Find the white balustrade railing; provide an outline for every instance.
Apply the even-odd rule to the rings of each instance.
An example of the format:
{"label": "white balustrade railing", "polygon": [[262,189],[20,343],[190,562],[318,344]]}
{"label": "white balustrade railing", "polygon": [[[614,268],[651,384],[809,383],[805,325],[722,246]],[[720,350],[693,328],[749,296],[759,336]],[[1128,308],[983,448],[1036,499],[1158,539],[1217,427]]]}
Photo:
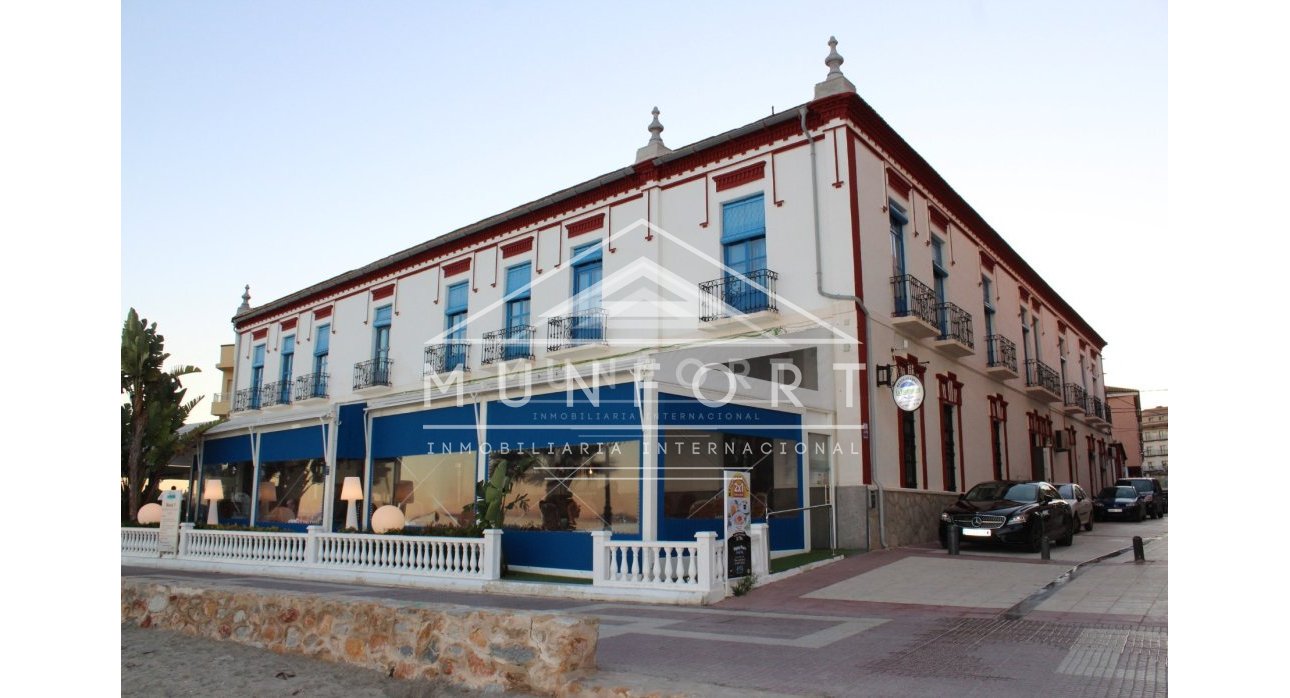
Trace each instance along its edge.
{"label": "white balustrade railing", "polygon": [[500,530],[487,530],[483,538],[475,538],[322,533],[312,534],[315,541],[312,563],[319,567],[433,576],[496,579],[500,577]]}
{"label": "white balustrade railing", "polygon": [[611,532],[596,530],[593,534],[593,584],[598,586],[671,590],[692,590],[706,594],[718,589],[724,593],[725,571],[724,545],[717,541],[715,532],[700,532],[695,534],[696,541],[657,541],[613,540]]}
{"label": "white balustrade railing", "polygon": [[[304,534],[290,532],[210,530],[197,529],[190,522],[180,525],[178,554],[172,559],[220,563],[249,563],[326,570],[437,577],[497,580],[501,575],[501,530],[485,530],[483,538],[476,538],[327,533],[313,526]],[[158,529],[122,528],[122,557],[158,557]]]}
{"label": "white balustrade railing", "polygon": [[121,552],[123,556],[135,556],[156,557],[158,553],[158,542],[159,530],[155,528],[145,528],[121,527]]}
{"label": "white balustrade railing", "polygon": [[181,537],[186,539],[181,544],[181,557],[200,560],[221,560],[237,562],[249,562],[295,564],[305,562],[306,537],[296,533],[280,532],[210,530],[188,529],[181,531]]}

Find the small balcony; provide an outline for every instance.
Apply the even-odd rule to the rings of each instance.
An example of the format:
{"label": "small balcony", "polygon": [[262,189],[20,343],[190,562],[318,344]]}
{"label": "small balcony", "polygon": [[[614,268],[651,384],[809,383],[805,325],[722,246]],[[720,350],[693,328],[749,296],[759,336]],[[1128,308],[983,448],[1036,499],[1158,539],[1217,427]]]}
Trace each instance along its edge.
{"label": "small balcony", "polygon": [[533,360],[532,340],[536,329],[531,324],[503,329],[483,334],[483,353],[481,364],[488,365],[517,360]]}
{"label": "small balcony", "polygon": [[392,383],[392,360],[387,358],[376,358],[356,363],[354,367],[354,377],[353,388],[355,391],[379,387],[389,387]]}
{"label": "small balcony", "polygon": [[314,399],[328,399],[328,381],[329,377],[327,373],[313,373],[298,377],[295,384],[295,398],[296,402]]}
{"label": "small balcony", "polygon": [[551,318],[548,322],[548,342],[547,349],[548,353],[571,352],[579,349],[600,347],[607,345],[606,334],[606,312],[601,307],[576,311],[566,316]]}
{"label": "small balcony", "polygon": [[945,354],[954,357],[961,357],[974,353],[974,338],[971,314],[967,312],[955,304],[947,302],[938,305],[937,309],[938,323],[940,331],[936,338],[932,343],[933,347]]}
{"label": "small balcony", "polygon": [[1088,402],[1088,396],[1084,388],[1078,384],[1068,383],[1064,387],[1064,394],[1063,409],[1066,415],[1077,415],[1089,411]]}
{"label": "small balcony", "polygon": [[894,300],[893,325],[896,329],[917,339],[942,335],[938,320],[938,303],[933,290],[911,275],[907,274],[891,278]]}
{"label": "small balcony", "polygon": [[231,412],[232,400],[231,394],[226,393],[215,393],[212,398],[211,408],[210,406],[212,416],[219,417],[227,416]]}
{"label": "small balcony", "polygon": [[1016,351],[1015,344],[1004,335],[989,335],[986,340],[987,375],[998,380],[1004,380],[1018,377]]}
{"label": "small balcony", "polygon": [[236,412],[260,409],[261,395],[261,389],[257,388],[248,388],[235,391],[233,395],[232,407],[232,411]]}
{"label": "small balcony", "polygon": [[292,384],[290,380],[285,380],[266,384],[261,391],[261,406],[264,408],[288,406],[291,404],[292,392]]}
{"label": "small balcony", "polygon": [[1089,408],[1086,419],[1090,424],[1097,425],[1106,425],[1110,424],[1110,416],[1106,407],[1100,398],[1089,396],[1088,400]]}
{"label": "small balcony", "polygon": [[447,374],[460,370],[464,373],[470,371],[469,358],[470,343],[465,340],[450,340],[443,343],[426,347],[424,351],[423,376]]}
{"label": "small balcony", "polygon": [[745,274],[731,273],[721,278],[699,284],[700,298],[699,319],[705,323],[718,323],[723,320],[742,318],[760,313],[778,313],[776,289],[778,273],[767,269],[760,269]]}
{"label": "small balcony", "polygon": [[1056,402],[1062,400],[1062,392],[1059,375],[1054,369],[1037,360],[1030,360],[1025,362],[1026,380],[1025,390],[1028,395],[1045,402]]}

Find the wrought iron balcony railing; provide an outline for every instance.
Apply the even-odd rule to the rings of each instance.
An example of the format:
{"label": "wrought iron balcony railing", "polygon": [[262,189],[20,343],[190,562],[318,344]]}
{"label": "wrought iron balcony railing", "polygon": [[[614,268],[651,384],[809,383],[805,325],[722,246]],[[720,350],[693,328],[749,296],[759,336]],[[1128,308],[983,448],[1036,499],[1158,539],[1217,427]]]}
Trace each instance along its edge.
{"label": "wrought iron balcony railing", "polygon": [[234,392],[231,410],[235,412],[260,409],[261,389],[246,388],[238,390]]}
{"label": "wrought iron balcony railing", "polygon": [[710,322],[718,319],[767,311],[778,312],[776,289],[778,274],[768,269],[760,269],[745,274],[731,273],[721,278],[699,284],[700,298],[700,321]]}
{"label": "wrought iron balcony railing", "polygon": [[520,359],[535,359],[532,349],[532,340],[534,333],[534,327],[530,325],[525,325],[503,329],[483,334],[483,355],[480,363],[487,365],[499,362]]}
{"label": "wrought iron balcony railing", "polygon": [[1016,345],[1004,335],[996,335],[987,336],[987,366],[991,368],[1000,367],[1007,368],[1015,374],[1017,370]]}
{"label": "wrought iron balcony railing", "polygon": [[548,343],[547,350],[552,352],[591,344],[604,344],[606,340],[606,312],[601,307],[576,311],[566,316],[551,318],[548,322]]}
{"label": "wrought iron balcony railing", "polygon": [[292,385],[290,380],[286,380],[267,384],[261,389],[261,402],[262,406],[267,407],[290,404],[292,395],[291,387]]}
{"label": "wrought iron balcony railing", "polygon": [[939,340],[954,340],[970,348],[974,348],[974,338],[971,314],[953,303],[946,302],[938,305],[937,310],[938,320],[937,325],[940,329]]}
{"label": "wrought iron balcony railing", "polygon": [[1064,405],[1069,406],[1076,407],[1085,412],[1089,411],[1089,402],[1087,392],[1082,386],[1072,383],[1067,383],[1064,387]]}
{"label": "wrought iron balcony railing", "polygon": [[375,358],[365,361],[356,363],[354,367],[354,379],[353,388],[357,390],[377,386],[390,386],[393,360],[386,358]]}
{"label": "wrought iron balcony railing", "polygon": [[1062,393],[1059,374],[1052,368],[1037,360],[1030,360],[1025,363],[1026,371],[1026,387],[1040,387],[1059,397]]}
{"label": "wrought iron balcony railing", "polygon": [[448,340],[441,344],[427,346],[424,351],[424,375],[450,373],[458,369],[466,372],[470,371],[469,360],[469,354],[470,344],[465,340]]}
{"label": "wrought iron balcony railing", "polygon": [[893,317],[917,317],[932,326],[939,327],[936,296],[933,290],[911,275],[907,274],[891,278],[893,288],[894,306]]}
{"label": "wrought iron balcony railing", "polygon": [[327,386],[329,377],[327,373],[313,373],[296,378],[295,398],[297,401],[315,398],[328,398]]}
{"label": "wrought iron balcony railing", "polygon": [[1092,415],[1105,421],[1110,421],[1109,416],[1101,399],[1097,397],[1091,397]]}

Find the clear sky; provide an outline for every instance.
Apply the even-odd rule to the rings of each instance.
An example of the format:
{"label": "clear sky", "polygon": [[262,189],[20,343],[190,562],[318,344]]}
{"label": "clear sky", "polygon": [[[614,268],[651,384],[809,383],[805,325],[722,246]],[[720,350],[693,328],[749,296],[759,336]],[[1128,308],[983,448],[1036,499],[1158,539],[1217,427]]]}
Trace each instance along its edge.
{"label": "clear sky", "polygon": [[[131,306],[159,325],[175,362],[199,365],[204,373],[184,379],[192,394],[216,393],[218,345],[234,341],[230,321],[246,283],[257,305],[554,191],[631,164],[655,105],[661,108],[665,143],[675,148],[808,101],[826,71],[827,38],[836,34],[845,72],[861,93],[1106,340],[1107,383],[1144,389],[1143,407],[1168,403],[1169,367],[1159,357],[1165,320],[1147,310],[1167,283],[1156,253],[1166,234],[1167,21],[1165,2],[676,3],[164,2],[128,0],[122,4],[121,65],[121,318]],[[209,419],[209,397],[194,417]]]}

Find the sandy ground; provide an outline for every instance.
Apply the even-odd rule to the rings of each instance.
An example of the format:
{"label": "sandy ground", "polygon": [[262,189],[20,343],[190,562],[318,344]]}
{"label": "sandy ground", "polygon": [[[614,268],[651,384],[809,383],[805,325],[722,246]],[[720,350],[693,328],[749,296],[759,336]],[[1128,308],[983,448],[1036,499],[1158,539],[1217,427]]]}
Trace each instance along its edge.
{"label": "sandy ground", "polygon": [[479,694],[441,684],[395,680],[375,671],[294,655],[280,654],[235,643],[193,637],[165,630],[139,628],[131,624],[123,624],[121,638],[122,696],[244,696],[260,697],[301,696],[311,698],[409,698],[423,696],[470,696]]}

